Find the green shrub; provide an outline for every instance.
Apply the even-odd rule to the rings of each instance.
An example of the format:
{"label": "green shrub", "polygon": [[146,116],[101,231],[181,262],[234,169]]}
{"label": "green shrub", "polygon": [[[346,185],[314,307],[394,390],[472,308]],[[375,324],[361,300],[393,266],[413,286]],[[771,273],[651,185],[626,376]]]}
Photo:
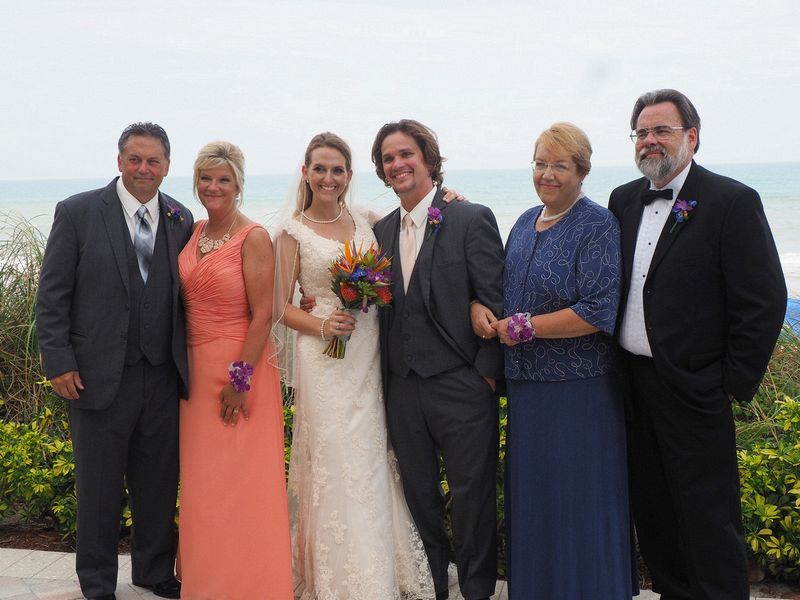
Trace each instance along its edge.
{"label": "green shrub", "polygon": [[783,399],[775,402],[776,410],[773,417],[780,433],[776,438],[769,436],[753,443],[752,448],[739,450],[738,454],[742,489],[742,507],[746,540],[755,562],[779,579],[800,580],[800,402],[787,396]]}
{"label": "green shrub", "polygon": [[67,535],[75,533],[76,502],[74,488],[74,463],[72,445],[66,433],[67,423],[56,419],[52,410],[45,408],[43,413],[28,423],[0,422],[0,517],[14,515],[28,522],[52,521]]}

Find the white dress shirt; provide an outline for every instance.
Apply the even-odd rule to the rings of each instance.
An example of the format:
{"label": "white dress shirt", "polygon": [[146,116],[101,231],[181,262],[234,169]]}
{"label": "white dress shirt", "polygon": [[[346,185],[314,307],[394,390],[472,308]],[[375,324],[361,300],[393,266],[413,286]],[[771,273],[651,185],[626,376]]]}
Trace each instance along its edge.
{"label": "white dress shirt", "polygon": [[418,255],[425,238],[425,234],[428,217],[428,209],[432,204],[432,202],[438,188],[435,185],[430,192],[410,211],[406,211],[401,204],[400,211],[400,217],[401,227],[406,214],[410,214],[415,226],[416,251],[416,255]]}
{"label": "white dress shirt", "polygon": [[[132,242],[134,241],[136,225],[136,214],[139,208],[142,204],[125,188],[121,177],[117,180],[116,189],[119,198],[122,205],[126,223],[128,227]],[[158,191],[154,197],[144,204],[147,210],[147,218],[153,232],[153,240],[155,237],[159,221],[159,216]]]}
{"label": "white dress shirt", "polygon": [[643,294],[644,287],[657,243],[667,220],[671,214],[672,205],[679,197],[679,193],[684,184],[691,166],[691,162],[663,188],[654,188],[651,181],[650,189],[672,189],[673,199],[656,198],[651,204],[644,206],[642,217],[638,231],[627,298],[620,330],[620,345],[627,351],[637,355],[652,357],[652,352],[647,334],[644,317]]}

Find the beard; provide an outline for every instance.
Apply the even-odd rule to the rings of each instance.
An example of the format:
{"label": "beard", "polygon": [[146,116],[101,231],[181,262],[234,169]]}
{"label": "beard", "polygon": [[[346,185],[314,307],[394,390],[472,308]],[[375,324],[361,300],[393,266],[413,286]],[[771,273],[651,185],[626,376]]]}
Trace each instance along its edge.
{"label": "beard", "polygon": [[[662,181],[671,179],[674,174],[676,174],[677,169],[688,163],[691,157],[691,152],[687,136],[684,134],[683,142],[675,154],[670,154],[661,144],[652,144],[640,150],[636,158],[637,167],[643,175],[652,181]],[[662,152],[662,157],[646,158],[646,154],[653,151],[658,151]]]}

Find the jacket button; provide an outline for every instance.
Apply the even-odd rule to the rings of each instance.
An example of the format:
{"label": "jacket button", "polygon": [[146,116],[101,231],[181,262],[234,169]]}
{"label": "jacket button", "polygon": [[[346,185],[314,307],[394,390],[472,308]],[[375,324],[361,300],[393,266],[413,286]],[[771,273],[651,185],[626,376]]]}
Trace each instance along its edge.
{"label": "jacket button", "polygon": [[413,355],[408,355],[407,354],[406,359],[408,363],[412,363],[413,361]]}
{"label": "jacket button", "polygon": [[406,341],[410,340],[411,337],[410,334],[407,333],[403,335],[403,339]]}

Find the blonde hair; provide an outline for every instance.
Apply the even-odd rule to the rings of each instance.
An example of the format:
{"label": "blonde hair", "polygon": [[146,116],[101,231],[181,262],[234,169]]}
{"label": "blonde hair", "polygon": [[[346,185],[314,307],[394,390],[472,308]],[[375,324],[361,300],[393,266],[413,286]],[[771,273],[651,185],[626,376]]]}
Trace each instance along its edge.
{"label": "blonde hair", "polygon": [[584,176],[591,171],[591,162],[592,148],[588,137],[582,129],[569,122],[557,122],[541,133],[535,142],[534,155],[540,145],[554,152],[569,155],[576,166],[578,174]]}
{"label": "blonde hair", "polygon": [[194,163],[193,184],[193,191],[196,198],[201,171],[227,165],[233,173],[235,182],[239,192],[236,202],[238,207],[242,204],[244,193],[244,172],[245,158],[243,153],[239,147],[229,142],[223,141],[215,141],[207,144],[201,148]]}

